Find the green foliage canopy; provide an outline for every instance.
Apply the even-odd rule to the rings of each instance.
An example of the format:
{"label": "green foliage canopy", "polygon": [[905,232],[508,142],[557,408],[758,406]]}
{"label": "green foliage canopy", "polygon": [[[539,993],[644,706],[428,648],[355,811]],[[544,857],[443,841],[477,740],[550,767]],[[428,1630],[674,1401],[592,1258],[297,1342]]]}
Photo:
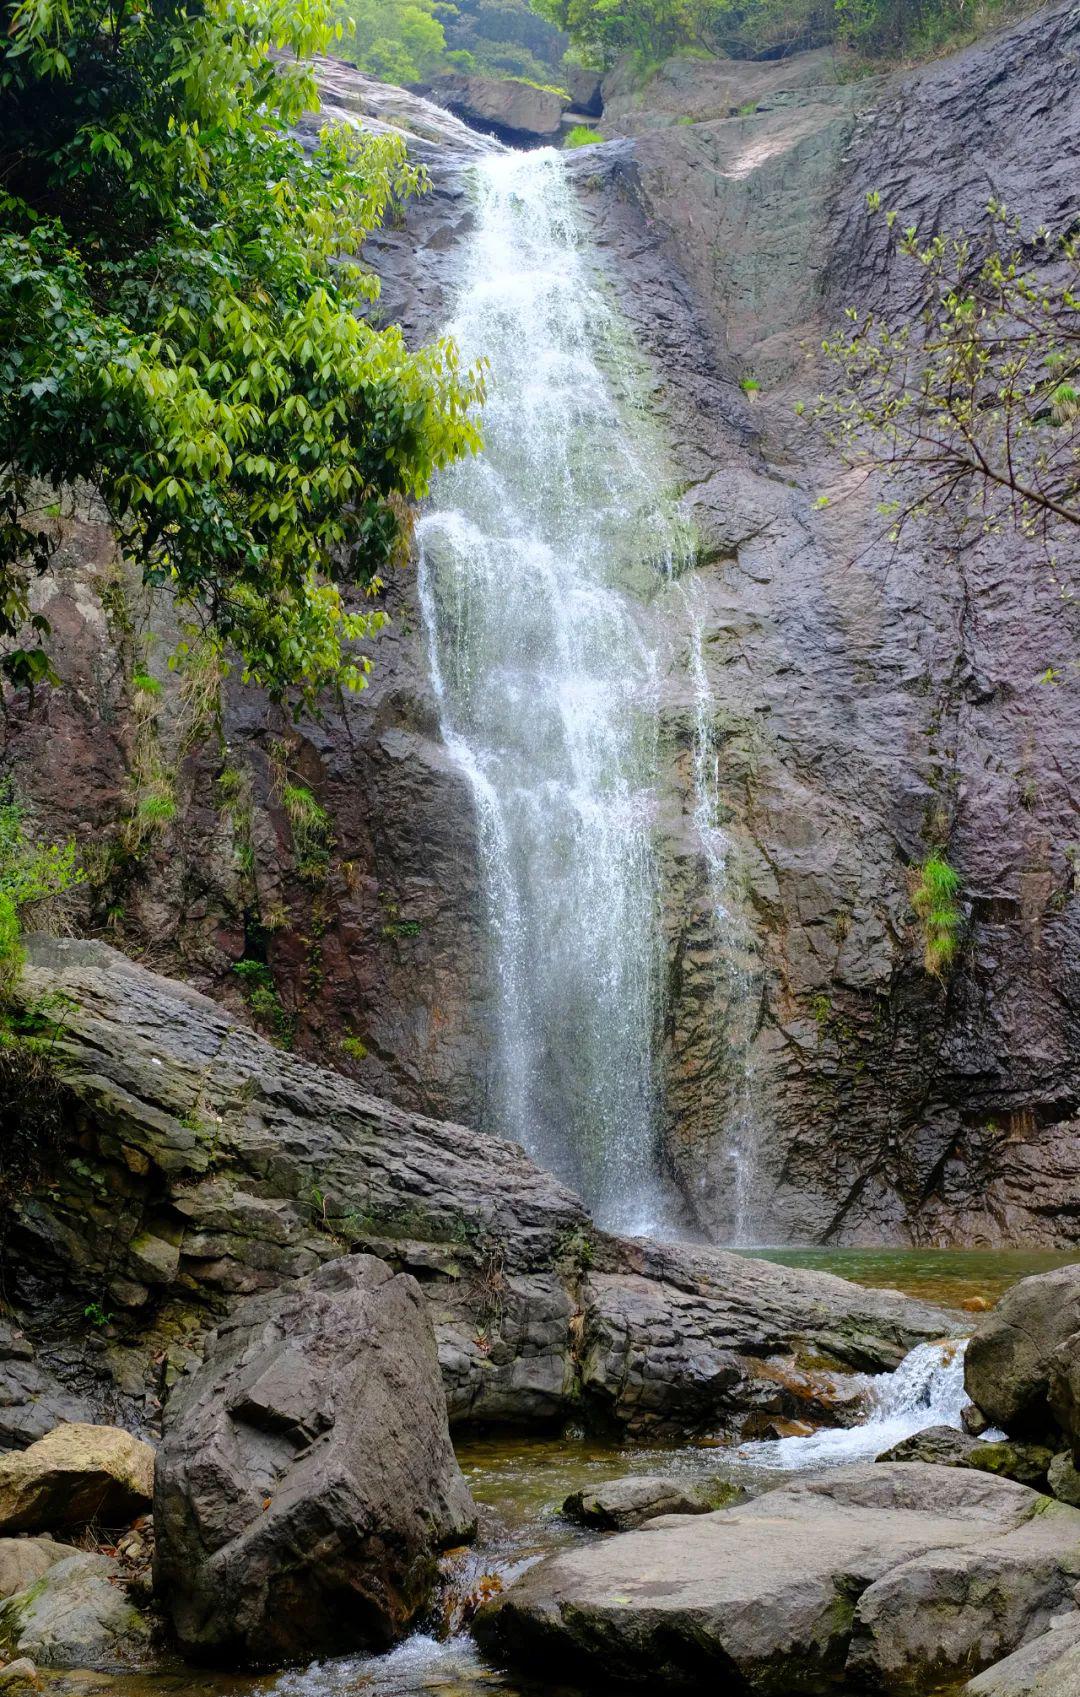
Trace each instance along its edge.
{"label": "green foliage canopy", "polygon": [[569,32],[576,46],[594,65],[609,66],[622,54],[633,53],[646,63],[655,63],[683,49],[749,57],[771,57],[836,42],[872,56],[894,56],[927,52],[963,33],[973,31],[1009,9],[1009,0],[532,0],[539,14]]}
{"label": "green foliage canopy", "polygon": [[340,13],[342,32],[339,51],[351,61],[382,80],[403,84],[421,80],[439,66],[446,50],[446,40],[441,14],[453,9],[439,4],[439,0],[348,0]]}
{"label": "green foliage canopy", "polygon": [[31,581],[56,546],[50,493],[81,482],[99,490],[125,552],[154,584],[199,609],[212,639],[240,651],[246,676],[280,698],[296,685],[309,701],[328,683],[361,688],[367,664],[351,646],[382,623],[378,610],[349,611],[342,586],[370,592],[400,545],[406,500],[424,494],[433,469],[479,446],[474,408],[483,395],[482,372],[462,372],[449,342],[411,353],[397,328],[376,330],[360,316],[378,289],[356,254],[393,199],[426,186],[397,140],[330,127],[307,153],[288,127],[318,103],[311,73],[299,60],[327,47],[336,29],[326,0],[15,0],[0,42],[0,637],[11,643],[4,670],[20,683],[49,676],[43,620],[25,647]]}

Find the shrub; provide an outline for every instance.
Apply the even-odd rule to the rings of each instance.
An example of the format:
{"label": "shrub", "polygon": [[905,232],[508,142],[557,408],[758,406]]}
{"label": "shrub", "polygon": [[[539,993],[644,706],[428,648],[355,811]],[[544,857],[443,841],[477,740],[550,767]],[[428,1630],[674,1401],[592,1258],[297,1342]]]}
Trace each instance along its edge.
{"label": "shrub", "polygon": [[958,946],[962,915],[957,899],[960,883],[959,876],[941,853],[932,852],[915,875],[911,896],[912,905],[922,924],[924,943],[924,963],[927,973],[940,978],[951,964]]}

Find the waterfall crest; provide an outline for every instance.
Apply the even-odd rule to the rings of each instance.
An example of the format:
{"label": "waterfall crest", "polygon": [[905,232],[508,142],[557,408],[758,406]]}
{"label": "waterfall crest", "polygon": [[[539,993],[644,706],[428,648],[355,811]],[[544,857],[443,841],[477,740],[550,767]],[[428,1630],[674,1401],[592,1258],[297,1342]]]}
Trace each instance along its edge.
{"label": "waterfall crest", "polygon": [[659,659],[641,608],[685,544],[673,506],[666,501],[644,415],[635,406],[631,351],[584,257],[578,207],[558,153],[543,151],[486,157],[475,165],[476,222],[450,332],[466,361],[486,355],[491,368],[482,457],[444,472],[419,532],[421,605],[445,743],[470,783],[476,812],[492,959],[495,1046],[491,1122],[580,1191],[604,1225],[645,1232],[664,1224],[663,1187],[657,1164],[654,1059],[659,970],[658,875],[652,840]]}

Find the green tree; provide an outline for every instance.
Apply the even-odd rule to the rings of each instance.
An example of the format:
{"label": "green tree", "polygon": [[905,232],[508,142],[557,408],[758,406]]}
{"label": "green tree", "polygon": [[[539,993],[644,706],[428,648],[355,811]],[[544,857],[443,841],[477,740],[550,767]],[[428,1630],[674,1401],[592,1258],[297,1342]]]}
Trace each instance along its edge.
{"label": "green tree", "polygon": [[[886,474],[895,484],[885,507],[893,540],[913,516],[933,514],[961,527],[1010,528],[1039,543],[1051,557],[1075,539],[1080,521],[1080,239],[1072,232],[1056,239],[1044,231],[1026,241],[1016,220],[1000,204],[990,202],[986,231],[920,239],[917,228],[897,232],[895,213],[884,214],[900,257],[914,269],[916,308],[898,317],[848,310],[849,329],[824,344],[840,380],[816,410],[849,464]],[[880,195],[871,194],[869,211],[880,214]]]}
{"label": "green tree", "polygon": [[339,53],[381,80],[404,84],[421,80],[437,68],[446,51],[445,33],[439,13],[448,9],[436,0],[349,0],[341,14],[342,32]]}
{"label": "green tree", "polygon": [[55,494],[80,481],[99,490],[125,552],[148,581],[198,609],[211,640],[237,649],[246,676],[280,697],[297,685],[308,700],[329,683],[361,688],[367,664],[352,645],[378,628],[383,615],[362,603],[400,547],[409,499],[425,493],[432,470],[479,445],[474,410],[483,393],[481,372],[462,373],[449,342],[411,353],[396,327],[377,331],[362,316],[378,290],[357,252],[392,200],[426,186],[397,139],[329,128],[307,154],[289,128],[318,98],[306,57],[328,46],[335,32],[327,0],[159,0],[139,8],[127,0],[16,0],[0,38],[0,638],[8,642],[6,674],[29,684],[49,673],[42,620],[27,638],[30,585],[55,546]]}

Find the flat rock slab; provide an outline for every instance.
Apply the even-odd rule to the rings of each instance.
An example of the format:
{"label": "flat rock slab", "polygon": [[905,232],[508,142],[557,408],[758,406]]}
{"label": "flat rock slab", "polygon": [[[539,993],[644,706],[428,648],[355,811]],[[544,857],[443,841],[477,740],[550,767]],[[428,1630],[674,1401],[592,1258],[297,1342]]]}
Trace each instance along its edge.
{"label": "flat rock slab", "polygon": [[475,1630],[482,1644],[501,1660],[627,1682],[680,1686],[722,1674],[756,1692],[827,1693],[844,1677],[885,1691],[912,1692],[980,1669],[1046,1628],[1053,1614],[1072,1605],[1072,1587],[1080,1570],[1080,1513],[1011,1481],[966,1470],[914,1463],[861,1465],[798,1482],[731,1509],[699,1517],[668,1516],[601,1543],[561,1553],[532,1569],[477,1616]]}

